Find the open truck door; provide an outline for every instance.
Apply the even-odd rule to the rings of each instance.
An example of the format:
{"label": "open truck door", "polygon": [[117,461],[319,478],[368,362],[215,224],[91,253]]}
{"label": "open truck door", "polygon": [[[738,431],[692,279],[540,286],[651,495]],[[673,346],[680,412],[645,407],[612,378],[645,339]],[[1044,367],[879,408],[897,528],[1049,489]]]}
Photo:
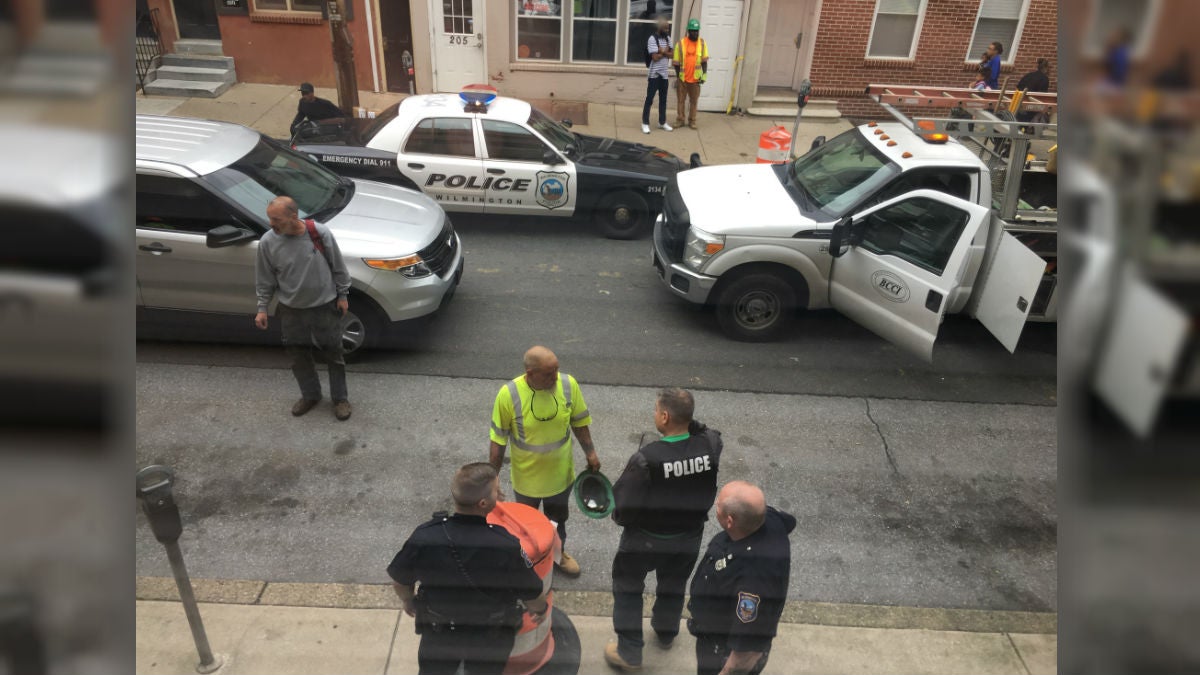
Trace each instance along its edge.
{"label": "open truck door", "polygon": [[1047,263],[1040,256],[1004,230],[1004,223],[993,214],[985,259],[978,277],[968,312],[980,321],[1001,343],[1010,353],[1014,352],[1031,309],[1032,303],[1047,268]]}
{"label": "open truck door", "polygon": [[[933,347],[951,293],[960,286],[971,243],[978,231],[992,218],[990,209],[936,191],[919,189],[887,201],[839,223],[831,234],[830,251],[835,258],[830,275],[830,302],[833,307],[875,333],[928,362],[932,360]],[[1038,256],[1008,234],[1002,236],[1010,239],[989,269],[995,270],[985,291],[987,326],[1010,351],[1015,347],[1046,265]]]}

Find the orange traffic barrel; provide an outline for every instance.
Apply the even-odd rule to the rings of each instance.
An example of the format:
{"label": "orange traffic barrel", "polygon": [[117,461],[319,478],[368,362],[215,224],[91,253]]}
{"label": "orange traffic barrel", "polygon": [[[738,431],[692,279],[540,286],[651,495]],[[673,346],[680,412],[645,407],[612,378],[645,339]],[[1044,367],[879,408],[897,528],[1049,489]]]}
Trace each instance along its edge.
{"label": "orange traffic barrel", "polygon": [[792,140],[791,135],[784,126],[775,126],[760,135],[757,163],[782,163],[787,161]]}
{"label": "orange traffic barrel", "polygon": [[561,556],[561,545],[555,524],[538,510],[518,503],[501,502],[486,516],[489,523],[502,526],[511,534],[519,539],[526,555],[533,564],[533,569],[543,581],[543,594],[549,605],[544,620],[540,625],[534,623],[531,616],[527,612],[517,636],[503,675],[530,675],[547,663],[554,653],[554,640],[551,632],[552,624],[553,596],[551,590],[554,564]]}

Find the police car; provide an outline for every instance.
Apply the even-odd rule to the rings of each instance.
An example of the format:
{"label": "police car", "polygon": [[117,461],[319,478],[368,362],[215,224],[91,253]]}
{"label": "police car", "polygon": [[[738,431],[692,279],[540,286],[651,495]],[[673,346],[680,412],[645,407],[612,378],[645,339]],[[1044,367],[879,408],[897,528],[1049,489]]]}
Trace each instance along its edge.
{"label": "police car", "polygon": [[524,101],[499,96],[487,85],[471,85],[459,94],[414,95],[382,111],[376,118],[310,125],[299,130],[292,144],[339,174],[416,188],[438,201],[447,212],[566,218],[577,215],[593,217],[607,238],[627,239],[649,231],[661,205],[667,179],[688,166],[672,153],[642,144],[571,132],[569,120],[557,123]]}

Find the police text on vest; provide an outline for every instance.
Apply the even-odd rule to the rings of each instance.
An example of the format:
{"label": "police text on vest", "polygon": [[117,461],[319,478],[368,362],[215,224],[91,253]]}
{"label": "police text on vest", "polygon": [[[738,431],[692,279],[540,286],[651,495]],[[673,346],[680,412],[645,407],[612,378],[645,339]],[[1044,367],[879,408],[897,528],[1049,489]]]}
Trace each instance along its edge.
{"label": "police text on vest", "polygon": [[711,470],[710,455],[705,455],[701,457],[696,457],[664,463],[663,468],[665,478],[686,476]]}

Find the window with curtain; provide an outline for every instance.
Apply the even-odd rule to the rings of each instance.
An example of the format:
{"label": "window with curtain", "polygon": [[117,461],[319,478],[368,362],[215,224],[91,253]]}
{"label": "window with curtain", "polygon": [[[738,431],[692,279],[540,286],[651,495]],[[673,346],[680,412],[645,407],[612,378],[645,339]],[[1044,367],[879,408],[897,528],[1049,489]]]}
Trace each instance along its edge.
{"label": "window with curtain", "polygon": [[558,61],[562,59],[562,3],[556,0],[516,0],[517,14],[517,58],[522,59],[534,59]]}
{"label": "window with curtain", "polygon": [[[656,33],[656,19],[660,16],[666,16],[669,20],[674,16],[675,0],[630,0],[629,16],[627,26],[627,35],[625,61],[625,65],[644,65],[644,54],[650,37]],[[672,26],[671,38],[673,42],[677,38],[675,27]]]}
{"label": "window with curtain", "polygon": [[1001,56],[1002,63],[1011,63],[1016,53],[1019,27],[1028,5],[1028,0],[981,0],[971,45],[965,58],[966,62],[978,62],[992,42],[1000,42],[1004,48],[1004,52]]}
{"label": "window with curtain", "polygon": [[587,61],[613,63],[616,59],[617,0],[574,0],[572,44],[572,61]]}
{"label": "window with curtain", "polygon": [[912,58],[915,52],[915,47],[918,37],[918,28],[927,0],[878,0],[876,4],[874,22],[868,49],[868,58]]}

